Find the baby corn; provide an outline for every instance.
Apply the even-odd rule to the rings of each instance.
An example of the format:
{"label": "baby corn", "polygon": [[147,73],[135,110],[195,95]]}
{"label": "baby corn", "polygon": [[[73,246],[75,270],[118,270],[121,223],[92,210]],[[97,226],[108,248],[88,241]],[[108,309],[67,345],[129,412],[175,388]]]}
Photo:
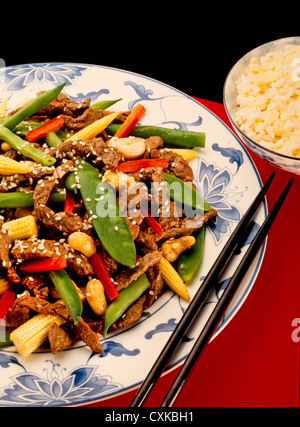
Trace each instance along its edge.
{"label": "baby corn", "polygon": [[162,256],[160,261],[161,269],[161,274],[164,281],[170,288],[182,298],[188,301],[190,300],[189,292],[188,292],[187,288],[178,273],[164,256]]}
{"label": "baby corn", "polygon": [[39,235],[38,234],[38,229],[36,221],[34,216],[30,215],[14,220],[10,221],[8,221],[2,226],[7,230],[8,230],[11,240],[22,239],[27,239],[31,237]]}
{"label": "baby corn", "polygon": [[65,323],[65,320],[59,316],[52,315],[48,314],[38,314],[13,331],[10,335],[10,339],[13,343],[17,350],[20,355],[26,357],[28,356],[42,345],[45,340],[47,339],[48,333],[53,322],[57,323],[59,325]]}
{"label": "baby corn", "polygon": [[109,125],[119,114],[119,112],[116,112],[103,117],[100,119],[96,121],[85,127],[66,140],[69,141],[75,141],[79,139],[84,140],[92,139],[105,130]]}
{"label": "baby corn", "polygon": [[26,174],[32,171],[31,170],[31,169],[25,165],[10,158],[2,155],[0,155],[0,175],[4,176],[18,174]]}
{"label": "baby corn", "polygon": [[177,154],[182,156],[184,160],[189,161],[195,159],[197,156],[197,152],[193,150],[189,149],[179,149],[174,148],[170,149],[165,149],[165,150],[174,152]]}

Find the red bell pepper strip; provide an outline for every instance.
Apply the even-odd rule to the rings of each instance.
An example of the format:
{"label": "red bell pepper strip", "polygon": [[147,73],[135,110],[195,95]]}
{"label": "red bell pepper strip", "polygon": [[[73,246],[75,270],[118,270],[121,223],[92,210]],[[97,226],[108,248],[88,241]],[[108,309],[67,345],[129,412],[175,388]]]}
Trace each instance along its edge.
{"label": "red bell pepper strip", "polygon": [[119,294],[114,283],[113,282],[100,254],[94,254],[90,259],[90,261],[96,275],[101,282],[108,297],[110,301],[112,301],[117,298]]}
{"label": "red bell pepper strip", "polygon": [[28,272],[39,272],[57,270],[65,268],[67,264],[66,258],[62,257],[54,257],[52,258],[48,258],[46,259],[23,262],[20,266],[21,271]]}
{"label": "red bell pepper strip", "polygon": [[66,191],[66,198],[64,204],[64,211],[67,215],[71,215],[73,212],[75,204],[74,196],[73,195],[70,191]]}
{"label": "red bell pepper strip", "polygon": [[138,171],[143,168],[152,167],[160,168],[165,169],[168,167],[168,163],[167,159],[163,158],[159,158],[157,159],[146,159],[134,160],[121,163],[116,167],[116,171],[119,172],[130,173]]}
{"label": "red bell pepper strip", "polygon": [[131,111],[128,117],[127,118],[120,127],[115,134],[115,137],[122,138],[129,136],[132,131],[145,113],[146,112],[146,108],[141,104],[137,104]]}
{"label": "red bell pepper strip", "polygon": [[64,124],[64,119],[61,117],[57,117],[47,122],[43,125],[35,129],[33,129],[27,133],[25,137],[28,141],[32,142],[44,137],[51,131],[55,131],[61,128]]}
{"label": "red bell pepper strip", "polygon": [[9,308],[10,308],[14,301],[15,297],[15,293],[7,290],[5,290],[1,298],[0,303],[0,319],[4,319],[5,316]]}
{"label": "red bell pepper strip", "polygon": [[140,209],[142,214],[143,215],[145,220],[148,224],[150,226],[151,226],[155,233],[160,236],[163,234],[163,229],[161,225],[155,220],[145,208],[141,205]]}

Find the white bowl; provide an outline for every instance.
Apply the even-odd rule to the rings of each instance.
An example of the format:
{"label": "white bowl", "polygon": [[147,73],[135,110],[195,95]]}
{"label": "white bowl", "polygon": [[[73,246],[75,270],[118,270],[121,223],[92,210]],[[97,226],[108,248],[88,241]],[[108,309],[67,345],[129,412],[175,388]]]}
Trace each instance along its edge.
{"label": "white bowl", "polygon": [[223,101],[227,115],[236,132],[244,144],[261,157],[277,167],[296,174],[300,175],[300,158],[298,158],[273,151],[263,146],[245,134],[240,128],[234,119],[236,111],[238,107],[236,102],[237,94],[236,82],[244,72],[250,61],[254,57],[259,58],[266,55],[269,52],[279,47],[288,44],[293,44],[300,45],[300,37],[289,37],[269,42],[254,49],[242,57],[231,69],[225,81],[223,96]]}

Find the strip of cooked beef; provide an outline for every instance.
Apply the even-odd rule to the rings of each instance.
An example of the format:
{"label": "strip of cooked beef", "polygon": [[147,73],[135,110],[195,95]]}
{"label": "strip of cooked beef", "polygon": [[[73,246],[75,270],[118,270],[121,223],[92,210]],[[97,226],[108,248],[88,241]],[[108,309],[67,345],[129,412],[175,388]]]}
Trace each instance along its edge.
{"label": "strip of cooked beef", "polygon": [[82,140],[72,141],[66,141],[59,145],[53,148],[46,149],[45,152],[57,158],[65,158],[66,156],[70,156],[73,158],[79,156],[87,159],[92,161],[97,165],[101,163],[109,169],[115,169],[119,163],[121,159],[121,154],[118,150],[113,147],[108,147],[103,138],[99,137],[100,138],[94,138],[86,141]]}
{"label": "strip of cooked beef", "polygon": [[84,277],[94,274],[93,268],[85,256],[79,252],[70,248],[70,246],[66,243],[61,243],[51,240],[33,238],[25,240],[17,240],[11,251],[12,255],[16,262],[19,263],[30,260],[37,260],[61,256],[66,258],[68,267],[77,273],[80,277]]}
{"label": "strip of cooked beef", "polygon": [[102,348],[98,334],[92,331],[88,324],[80,317],[77,325],[75,325],[71,316],[69,312],[64,304],[59,302],[54,303],[50,303],[44,299],[37,297],[25,296],[20,302],[21,305],[26,307],[39,313],[56,315],[60,316],[65,320],[66,320],[69,326],[75,334],[89,346],[94,353],[102,353]]}
{"label": "strip of cooked beef", "polygon": [[161,267],[159,262],[152,267],[149,267],[147,274],[150,283],[150,287],[148,290],[143,308],[145,309],[151,306],[159,296],[162,292],[164,284],[161,274]]}
{"label": "strip of cooked beef", "polygon": [[[108,111],[100,109],[96,110],[92,108],[87,108],[82,114],[76,117],[70,115],[66,115],[62,114],[65,124],[69,131],[77,132],[96,121],[108,115],[112,114],[112,111]],[[120,113],[114,121],[120,123],[124,122],[128,115],[128,113]]]}
{"label": "strip of cooked beef", "polygon": [[58,323],[53,322],[48,333],[48,339],[52,353],[55,354],[68,348],[78,337],[76,333],[69,328],[64,325],[60,326],[56,324]]}
{"label": "strip of cooked beef", "polygon": [[112,325],[110,326],[109,331],[114,331],[128,326],[138,321],[140,318],[143,312],[143,308],[146,297],[147,296],[143,295],[133,304],[132,304],[120,319]]}
{"label": "strip of cooked beef", "polygon": [[42,298],[47,298],[49,294],[49,287],[48,287],[43,279],[33,274],[28,274],[23,277],[21,281],[22,285],[28,290],[32,292]]}
{"label": "strip of cooked beef", "polygon": [[80,216],[77,213],[67,214],[63,212],[54,213],[47,205],[47,203],[53,188],[66,173],[72,170],[73,166],[73,161],[68,160],[53,170],[52,174],[38,181],[33,194],[34,209],[38,220],[42,221],[47,228],[57,230],[63,233],[71,233],[77,231],[86,231],[92,227],[90,222],[87,220],[82,220]]}
{"label": "strip of cooked beef", "polygon": [[186,160],[184,160],[182,156],[172,151],[164,149],[156,150],[158,149],[153,149],[150,153],[150,158],[166,158],[168,162],[168,168],[170,172],[180,179],[187,182],[193,182],[194,177],[192,168],[191,167]]}
{"label": "strip of cooked beef", "polygon": [[148,158],[150,157],[151,150],[156,149],[163,146],[163,140],[161,137],[157,136],[152,136],[145,140],[145,145],[146,149],[144,154],[143,157],[147,159]]}
{"label": "strip of cooked beef", "polygon": [[54,166],[47,167],[33,162],[26,162],[25,164],[29,166],[33,170],[26,174],[16,174],[2,177],[0,188],[0,192],[5,192],[11,189],[17,187],[21,183],[28,182],[29,186],[33,184],[35,180],[39,179],[45,175],[50,175],[54,172],[55,168]]}
{"label": "strip of cooked beef", "polygon": [[136,266],[134,269],[129,268],[125,269],[115,277],[114,282],[115,280],[117,290],[120,291],[127,287],[131,282],[135,280],[140,276],[147,271],[149,267],[151,267],[160,261],[161,255],[159,251],[155,251],[145,255],[144,257],[138,259]]}
{"label": "strip of cooked beef", "polygon": [[17,273],[15,267],[14,267],[10,258],[10,251],[12,244],[6,224],[0,219],[0,269],[4,270],[7,278],[10,282],[15,283],[19,283],[20,279]]}
{"label": "strip of cooked beef", "polygon": [[30,312],[30,308],[26,307],[21,304],[23,298],[27,297],[29,295],[28,291],[24,291],[23,294],[19,295],[14,301],[12,305],[8,310],[6,314],[6,322],[7,326],[15,328],[19,327],[31,318]]}
{"label": "strip of cooked beef", "polygon": [[173,226],[165,229],[162,235],[155,234],[150,226],[146,230],[141,230],[136,240],[138,242],[144,244],[149,240],[151,234],[156,242],[167,239],[171,238],[175,238],[183,236],[190,235],[202,227],[204,223],[205,223],[217,215],[217,211],[212,208],[207,212],[202,215],[196,216],[193,218],[186,218],[180,219],[178,226]]}

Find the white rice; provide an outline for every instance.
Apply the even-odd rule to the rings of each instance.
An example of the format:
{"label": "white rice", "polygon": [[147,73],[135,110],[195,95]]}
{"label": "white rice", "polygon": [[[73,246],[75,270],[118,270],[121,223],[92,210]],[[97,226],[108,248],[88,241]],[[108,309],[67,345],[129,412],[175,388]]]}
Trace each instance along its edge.
{"label": "white rice", "polygon": [[300,45],[287,45],[279,50],[273,51],[258,59],[253,57],[245,72],[237,82],[237,103],[238,107],[235,118],[242,131],[253,140],[270,149],[279,153],[300,158]]}

